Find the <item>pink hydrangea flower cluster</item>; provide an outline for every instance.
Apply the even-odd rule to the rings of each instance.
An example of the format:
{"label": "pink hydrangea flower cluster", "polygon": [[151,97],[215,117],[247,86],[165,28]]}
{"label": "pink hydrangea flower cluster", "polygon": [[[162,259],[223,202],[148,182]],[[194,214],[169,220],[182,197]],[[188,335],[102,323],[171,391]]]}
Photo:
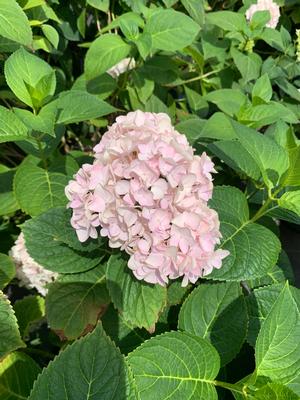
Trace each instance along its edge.
{"label": "pink hydrangea flower cluster", "polygon": [[29,289],[35,288],[38,292],[44,296],[47,294],[47,290],[46,285],[54,281],[58,275],[58,274],[45,269],[32,259],[28,253],[26,247],[23,232],[18,237],[16,241],[14,246],[10,249],[10,254],[16,266],[16,276],[20,282],[20,286],[24,286]]}
{"label": "pink hydrangea flower cluster", "polygon": [[268,27],[275,29],[279,21],[280,15],[280,10],[279,5],[274,2],[272,1],[274,0],[258,0],[256,4],[252,4],[246,12],[246,17],[250,22],[254,14],[258,11],[269,11],[271,17],[269,21],[266,25]]}
{"label": "pink hydrangea flower cluster", "polygon": [[165,114],[136,111],[119,117],[103,136],[99,144],[94,147],[95,159],[94,164],[84,164],[66,188],[66,195],[70,201],[68,206],[73,209],[71,224],[75,228],[80,241],[86,241],[89,237],[96,238],[100,230],[100,236],[108,236],[110,247],[125,250],[130,256],[128,265],[137,279],[152,283],[167,284],[168,280],[183,277],[182,286],[196,282],[199,277],[209,274],[213,268],[221,268],[222,259],[230,253],[225,250],[215,250],[215,245],[220,242],[219,221],[217,213],[208,207],[207,202],[211,197],[213,188],[211,172],[215,172],[211,159],[204,153],[200,156],[195,155],[185,136],[176,131],[171,124],[170,118]]}

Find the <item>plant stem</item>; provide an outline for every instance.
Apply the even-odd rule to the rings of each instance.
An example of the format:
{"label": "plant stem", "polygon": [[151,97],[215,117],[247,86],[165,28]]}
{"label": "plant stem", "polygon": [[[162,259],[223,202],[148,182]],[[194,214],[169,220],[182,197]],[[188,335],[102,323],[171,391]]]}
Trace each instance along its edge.
{"label": "plant stem", "polygon": [[187,80],[183,81],[180,83],[173,85],[172,84],[166,85],[164,86],[173,87],[180,86],[185,84],[193,82],[204,79],[207,77],[208,77],[221,71],[221,69],[217,70],[216,70],[208,72],[199,76],[194,77]]}
{"label": "plant stem", "polygon": [[224,388],[229,390],[232,391],[245,395],[245,394],[242,387],[237,385],[238,384],[231,384],[226,382],[218,381],[215,380],[214,383],[216,386]]}

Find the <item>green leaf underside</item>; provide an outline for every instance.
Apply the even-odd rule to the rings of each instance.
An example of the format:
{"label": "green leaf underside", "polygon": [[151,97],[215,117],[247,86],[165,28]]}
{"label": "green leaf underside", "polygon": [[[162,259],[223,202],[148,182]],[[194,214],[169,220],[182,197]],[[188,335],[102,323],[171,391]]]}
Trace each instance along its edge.
{"label": "green leaf underside", "polygon": [[234,358],[239,351],[246,337],[247,327],[247,312],[245,303],[239,283],[233,282],[225,282],[227,283],[206,284],[202,284],[195,289],[193,291],[186,300],[180,310],[178,328],[208,340],[218,350],[221,360],[222,365],[226,364]]}
{"label": "green leaf underside", "polygon": [[243,193],[236,188],[232,187],[221,186],[215,188],[213,194],[213,198],[209,204],[218,212],[221,225],[220,229],[223,236],[220,247],[229,251],[230,255],[225,258],[220,269],[214,269],[212,273],[207,276],[208,279],[216,279],[234,281],[246,280],[261,277],[267,274],[275,265],[280,251],[280,243],[275,234],[263,226],[256,223],[252,223],[249,217],[249,211],[246,198]]}
{"label": "green leaf underside", "polygon": [[107,286],[112,300],[115,306],[122,314],[123,318],[134,326],[141,327],[151,330],[155,327],[159,314],[165,306],[167,294],[166,289],[159,285],[153,285],[137,280],[132,274],[127,265],[127,261],[119,255],[112,255],[108,261],[106,274],[107,280]]}
{"label": "green leaf underside", "polygon": [[64,399],[77,400],[95,399],[108,400],[127,400],[128,387],[126,372],[126,366],[123,357],[113,343],[105,334],[100,323],[93,332],[76,341],[71,345],[67,346],[43,371],[35,383],[28,400],[39,400],[43,399],[52,400]]}
{"label": "green leaf underside", "polygon": [[17,349],[25,346],[21,339],[18,327],[16,318],[10,303],[4,294],[0,290],[0,360],[8,353]]}
{"label": "green leaf underside", "polygon": [[155,337],[145,342],[128,356],[128,360],[134,375],[141,400],[151,400],[156,397],[161,400],[168,399],[180,399],[187,398],[191,400],[216,400],[218,397],[213,381],[218,373],[220,366],[220,362],[219,357],[216,351],[210,343],[203,339],[187,333],[177,332],[170,332]]}

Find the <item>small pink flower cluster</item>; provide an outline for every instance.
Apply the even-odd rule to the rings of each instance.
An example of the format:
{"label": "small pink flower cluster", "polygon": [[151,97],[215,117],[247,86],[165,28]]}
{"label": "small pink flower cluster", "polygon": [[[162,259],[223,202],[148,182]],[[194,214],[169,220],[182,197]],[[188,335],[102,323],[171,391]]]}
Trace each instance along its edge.
{"label": "small pink flower cluster", "polygon": [[278,5],[272,0],[258,0],[256,4],[252,4],[246,12],[246,16],[247,20],[251,20],[254,14],[258,11],[269,11],[270,15],[270,19],[266,26],[275,29],[278,23],[280,16],[280,9]]}
{"label": "small pink flower cluster", "polygon": [[47,290],[46,285],[54,281],[58,275],[58,274],[47,270],[34,261],[28,253],[26,247],[23,232],[18,237],[16,241],[14,246],[10,249],[10,254],[16,266],[16,276],[20,282],[20,286],[24,286],[29,289],[35,288],[38,292],[44,296],[47,294]]}
{"label": "small pink flower cluster", "polygon": [[124,249],[131,256],[128,265],[138,280],[165,285],[169,279],[183,278],[183,286],[211,272],[213,268],[220,268],[222,259],[228,255],[229,251],[213,249],[220,240],[218,213],[208,207],[207,202],[211,197],[213,188],[211,172],[215,172],[210,158],[204,153],[200,156],[195,155],[185,136],[179,133],[172,127],[170,119],[166,114],[136,111],[119,117],[103,136],[99,144],[95,146],[95,160],[93,165],[84,164],[66,188],[66,195],[70,201],[68,206],[73,209],[71,224],[75,228],[80,241],[98,237],[97,227],[101,226],[100,235],[107,236],[111,247]]}

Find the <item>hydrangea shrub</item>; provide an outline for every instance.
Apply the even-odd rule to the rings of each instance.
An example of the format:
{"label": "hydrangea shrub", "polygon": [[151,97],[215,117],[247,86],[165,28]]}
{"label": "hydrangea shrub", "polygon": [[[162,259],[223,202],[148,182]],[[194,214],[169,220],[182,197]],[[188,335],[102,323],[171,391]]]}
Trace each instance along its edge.
{"label": "hydrangea shrub", "polygon": [[300,224],[299,59],[299,15],[296,1],[272,0],[216,2],[199,0],[119,1],[0,0],[0,395],[0,399],[56,400],[71,399],[143,400],[188,399],[216,400],[267,399],[292,400],[300,398],[300,296],[289,259],[282,247],[280,233],[282,223],[294,227]]}

